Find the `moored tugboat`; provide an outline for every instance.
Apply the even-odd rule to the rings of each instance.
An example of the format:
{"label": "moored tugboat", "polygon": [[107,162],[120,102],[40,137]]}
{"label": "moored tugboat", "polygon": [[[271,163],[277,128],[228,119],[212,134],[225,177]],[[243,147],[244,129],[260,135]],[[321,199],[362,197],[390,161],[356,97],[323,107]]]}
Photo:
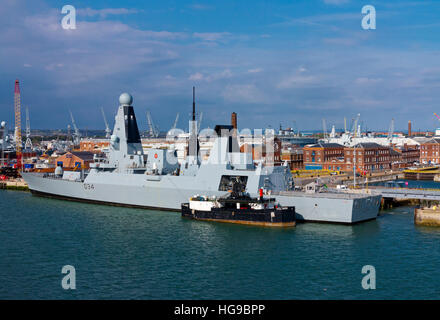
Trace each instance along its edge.
{"label": "moored tugboat", "polygon": [[215,197],[199,196],[191,197],[189,203],[183,203],[181,207],[182,217],[189,218],[196,220],[213,221],[242,224],[276,227],[292,227],[296,225],[295,211],[295,207],[285,207],[281,206],[277,203],[275,198],[264,198],[261,189],[259,198],[251,198],[242,188],[241,183],[233,183],[231,192],[226,196],[217,198]]}

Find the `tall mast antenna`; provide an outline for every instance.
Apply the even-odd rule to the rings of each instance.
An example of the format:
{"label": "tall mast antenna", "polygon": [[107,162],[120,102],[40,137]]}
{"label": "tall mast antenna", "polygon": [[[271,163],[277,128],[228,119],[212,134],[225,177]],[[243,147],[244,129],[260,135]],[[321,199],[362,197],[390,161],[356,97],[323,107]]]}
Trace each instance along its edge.
{"label": "tall mast antenna", "polygon": [[194,121],[196,120],[195,107],[195,86],[193,86],[193,105],[192,120]]}

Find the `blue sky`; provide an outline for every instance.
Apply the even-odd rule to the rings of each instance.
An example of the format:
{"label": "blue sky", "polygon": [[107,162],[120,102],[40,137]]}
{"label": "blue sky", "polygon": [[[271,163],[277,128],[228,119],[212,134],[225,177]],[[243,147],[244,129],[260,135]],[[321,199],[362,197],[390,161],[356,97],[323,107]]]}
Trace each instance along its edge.
{"label": "blue sky", "polygon": [[[16,78],[20,79],[22,87],[22,104],[29,107],[32,128],[65,128],[69,122],[68,109],[72,109],[80,128],[97,129],[104,128],[99,107],[104,107],[109,119],[116,112],[118,94],[126,91],[132,94],[140,128],[147,129],[145,111],[149,109],[156,124],[163,130],[172,126],[176,113],[180,112],[179,128],[186,128],[191,105],[192,85],[196,86],[198,109],[204,113],[203,127],[229,122],[231,112],[238,112],[239,127],[255,128],[289,126],[295,121],[300,130],[322,128],[322,118],[326,119],[327,126],[342,127],[344,116],[349,120],[360,112],[364,128],[386,130],[394,117],[396,129],[406,128],[408,120],[412,120],[413,129],[432,129],[439,125],[432,113],[440,111],[440,1],[377,1],[363,0],[245,1],[108,1],[3,0],[0,9],[0,119],[13,123],[13,85]],[[67,3],[77,8],[77,30],[61,29],[61,7]],[[377,13],[377,30],[362,30],[362,7],[369,4],[375,6]]]}

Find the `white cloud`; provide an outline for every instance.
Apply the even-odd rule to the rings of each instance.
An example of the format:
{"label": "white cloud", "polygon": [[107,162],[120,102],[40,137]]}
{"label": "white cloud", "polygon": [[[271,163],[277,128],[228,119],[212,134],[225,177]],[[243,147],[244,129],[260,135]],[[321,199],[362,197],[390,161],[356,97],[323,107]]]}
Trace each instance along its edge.
{"label": "white cloud", "polygon": [[311,75],[305,76],[300,74],[296,74],[285,77],[277,84],[277,88],[281,89],[285,89],[296,88],[314,84],[319,82],[319,78],[315,76]]}
{"label": "white cloud", "polygon": [[226,69],[224,70],[218,74],[214,75],[213,79],[218,79],[231,78],[233,75],[232,71],[230,69]]}
{"label": "white cloud", "polygon": [[[65,125],[66,112],[58,109],[71,104],[78,105],[78,111],[85,110],[81,125],[91,127],[103,124],[98,110],[95,117],[90,116],[90,105],[101,103],[110,112],[120,92],[127,91],[134,95],[137,106],[160,105],[153,117],[168,124],[175,119],[166,118],[178,109],[187,98],[193,81],[204,82],[200,87],[201,107],[216,106],[212,109],[230,112],[233,104],[242,115],[243,123],[259,126],[270,123],[275,126],[282,119],[296,119],[305,129],[320,126],[313,117],[318,109],[328,120],[332,116],[341,118],[359,112],[367,105],[372,110],[364,119],[371,126],[388,126],[389,118],[383,123],[377,118],[377,112],[387,110],[387,116],[395,113],[395,108],[399,108],[399,117],[410,117],[415,105],[429,112],[434,111],[440,98],[440,86],[438,50],[410,46],[405,50],[387,45],[385,49],[375,42],[362,41],[362,34],[356,35],[345,30],[339,33],[320,33],[305,40],[300,38],[297,46],[288,45],[277,35],[270,47],[257,33],[252,39],[256,42],[238,41],[232,45],[216,46],[216,41],[237,40],[236,34],[221,33],[195,33],[191,30],[145,30],[117,21],[89,21],[77,20],[78,29],[66,31],[60,28],[60,8],[43,10],[38,7],[39,0],[34,0],[35,9],[25,12],[20,8],[11,13],[0,10],[0,68],[3,81],[20,70],[27,96],[43,114],[50,112],[59,118],[49,123],[42,116],[40,122],[35,116],[35,123],[41,127]],[[312,23],[352,21],[351,13],[324,15],[303,18]],[[0,117],[8,117],[6,105],[7,99],[0,99]],[[358,46],[338,46],[329,44],[343,44],[349,38],[358,40]],[[140,126],[146,127],[145,119],[138,118]],[[51,103],[47,103],[47,92],[51,92]],[[422,127],[424,118],[418,117]],[[365,102],[364,97],[375,98]],[[218,113],[211,118],[218,120]],[[254,115],[257,108],[259,119]]]}
{"label": "white cloud", "polygon": [[203,73],[197,72],[195,73],[190,75],[188,79],[191,80],[195,80],[199,81],[202,80],[208,82],[210,82],[222,79],[230,78],[234,75],[230,69],[226,69],[219,72],[215,72],[211,74],[207,75],[201,74]]}
{"label": "white cloud", "polygon": [[57,68],[61,68],[65,65],[61,63],[52,63],[50,64],[45,66],[45,69],[51,71],[56,69]]}
{"label": "white cloud", "polygon": [[230,33],[228,32],[207,33],[205,33],[195,32],[194,34],[193,32],[193,37],[196,38],[206,41],[216,41],[221,40],[230,35]]}
{"label": "white cloud", "polygon": [[349,2],[349,0],[324,0],[324,3],[334,5],[338,5],[345,4]]}
{"label": "white cloud", "polygon": [[260,90],[253,84],[236,84],[232,85],[227,85],[225,89],[223,90],[222,95],[226,101],[240,103],[263,104],[267,102],[267,100],[263,94],[261,90]]}
{"label": "white cloud", "polygon": [[323,42],[327,44],[342,45],[347,46],[351,46],[357,43],[357,40],[352,38],[325,38],[324,37]]}
{"label": "white cloud", "polygon": [[374,78],[364,77],[360,77],[355,80],[355,82],[358,84],[363,85],[374,84],[378,83],[383,82],[383,79],[381,78]]}
{"label": "white cloud", "polygon": [[263,69],[261,68],[253,68],[255,69],[250,69],[246,72],[251,73],[259,73],[263,71]]}
{"label": "white cloud", "polygon": [[121,15],[134,14],[139,12],[140,11],[135,9],[119,8],[108,8],[102,9],[82,8],[78,8],[77,11],[78,15],[93,17],[94,16],[98,16],[102,18],[104,18],[110,15]]}
{"label": "white cloud", "polygon": [[191,74],[188,79],[191,80],[196,81],[203,80],[204,78],[203,74],[198,72],[197,73]]}
{"label": "white cloud", "polygon": [[189,5],[189,9],[190,8],[197,10],[210,10],[215,8],[212,6],[207,5],[203,4],[191,4],[193,5]]}

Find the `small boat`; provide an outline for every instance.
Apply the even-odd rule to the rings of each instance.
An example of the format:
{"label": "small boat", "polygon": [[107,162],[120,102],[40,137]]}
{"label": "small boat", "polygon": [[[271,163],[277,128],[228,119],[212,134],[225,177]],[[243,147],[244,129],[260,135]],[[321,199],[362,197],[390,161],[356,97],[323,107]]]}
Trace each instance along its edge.
{"label": "small boat", "polygon": [[197,195],[191,198],[189,203],[183,203],[181,206],[182,217],[189,218],[196,220],[214,221],[230,223],[254,225],[274,227],[292,227],[296,225],[295,206],[285,207],[281,206],[277,203],[275,198],[264,198],[261,189],[259,198],[252,198],[245,192],[241,188],[240,183],[235,183],[227,196],[217,198]]}

